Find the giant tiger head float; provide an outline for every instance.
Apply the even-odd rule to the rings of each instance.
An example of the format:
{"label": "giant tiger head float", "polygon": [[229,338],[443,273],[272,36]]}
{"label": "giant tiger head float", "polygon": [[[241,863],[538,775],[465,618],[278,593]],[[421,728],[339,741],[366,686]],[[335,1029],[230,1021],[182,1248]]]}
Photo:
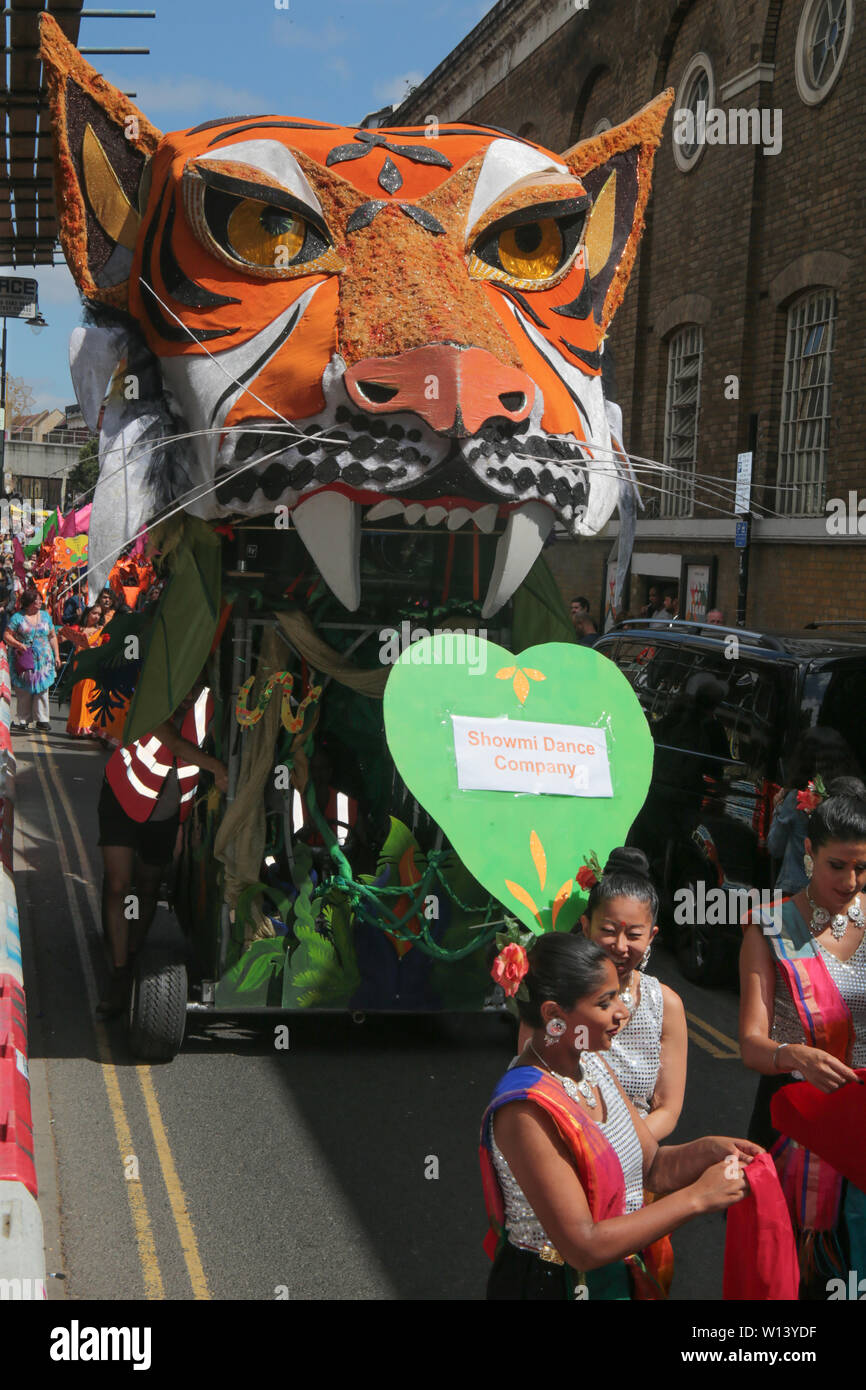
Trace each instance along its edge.
{"label": "giant tiger head float", "polygon": [[272,114],[219,119],[163,136],[135,106],[88,67],[51,18],[42,18],[42,51],[52,104],[61,241],[72,273],[92,310],[90,326],[76,330],[71,349],[73,380],[85,417],[94,426],[110,381],[100,440],[101,471],[90,528],[97,587],[119,548],[158,516],[180,507],[207,520],[290,508],[295,526],[332,591],[350,611],[360,602],[359,553],[362,523],[393,515],[434,528],[502,528],[482,615],[495,614],[524,578],[557,519],[575,536],[596,534],[632,485],[602,384],[603,341],[633,265],[649,191],[653,158],[672,93],[664,94],[629,121],[560,155],[493,128],[453,125],[367,130]]}

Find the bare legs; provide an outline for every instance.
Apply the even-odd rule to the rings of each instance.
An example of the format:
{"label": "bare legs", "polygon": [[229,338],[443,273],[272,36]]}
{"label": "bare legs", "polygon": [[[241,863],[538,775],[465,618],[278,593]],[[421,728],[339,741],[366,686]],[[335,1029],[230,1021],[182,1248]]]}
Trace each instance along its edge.
{"label": "bare legs", "polygon": [[144,939],[153,920],[165,866],[146,865],[131,848],[123,846],[102,846],[104,872],[102,902],[102,918],[107,950],[114,970],[122,970],[127,966],[129,954],[137,951]]}

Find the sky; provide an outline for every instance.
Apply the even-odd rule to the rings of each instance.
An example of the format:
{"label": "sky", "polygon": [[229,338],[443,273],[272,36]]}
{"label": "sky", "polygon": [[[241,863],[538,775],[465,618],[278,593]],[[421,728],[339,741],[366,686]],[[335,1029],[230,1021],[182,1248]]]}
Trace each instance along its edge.
{"label": "sky", "polygon": [[[492,0],[300,0],[151,0],[127,8],[154,8],[158,17],[150,20],[82,19],[79,47],[145,46],[150,55],[91,57],[87,60],[122,91],[136,92],[135,103],[162,132],[188,128],[212,118],[268,112],[353,124],[360,122],[366,114],[404,97],[408,88],[430,73],[493,6]],[[19,274],[39,280],[39,306],[49,326],[36,336],[23,322],[8,320],[8,373],[29,383],[38,409],[70,405],[74,399],[68,367],[67,346],[71,331],[81,320],[79,294],[66,267],[0,267],[0,274]]]}

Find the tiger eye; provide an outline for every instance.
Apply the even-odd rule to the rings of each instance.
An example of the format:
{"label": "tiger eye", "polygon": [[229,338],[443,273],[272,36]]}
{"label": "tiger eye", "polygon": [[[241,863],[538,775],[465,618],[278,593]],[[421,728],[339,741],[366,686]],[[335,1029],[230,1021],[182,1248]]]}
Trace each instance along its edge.
{"label": "tiger eye", "polygon": [[547,218],[505,230],[499,235],[497,249],[500,262],[505,272],[518,278],[541,281],[553,275],[559,267],[563,254],[563,239],[557,222],[551,218]]}
{"label": "tiger eye", "polygon": [[302,249],[306,233],[306,226],[302,219],[283,209],[252,199],[244,199],[232,213],[227,224],[228,239],[236,254],[250,263],[260,266],[284,267],[290,264]]}

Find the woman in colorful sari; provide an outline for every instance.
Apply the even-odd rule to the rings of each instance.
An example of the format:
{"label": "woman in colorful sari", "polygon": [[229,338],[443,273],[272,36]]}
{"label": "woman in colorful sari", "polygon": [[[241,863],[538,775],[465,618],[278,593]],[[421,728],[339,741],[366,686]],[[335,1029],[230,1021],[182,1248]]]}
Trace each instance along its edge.
{"label": "woman in colorful sari", "polygon": [[[612,850],[600,879],[587,864],[577,877],[583,889],[590,888],[587,909],[579,923],[586,938],[598,944],[615,965],[619,982],[619,997],[630,1015],[613,1040],[608,1057],[609,1066],[657,1140],[665,1139],[675,1129],[684,1101],[688,1044],[685,1011],[679,995],[645,972],[653,940],[657,934],[658,896],[649,876],[649,863],[641,850],[622,847]],[[524,1048],[531,1031],[529,1024],[521,1024],[518,1047]]]}
{"label": "woman in colorful sari", "polygon": [[[494,966],[494,975],[516,999],[518,1010],[533,1031],[526,1047],[497,1086],[482,1123],[481,1165],[491,1232],[485,1247],[494,1261],[488,1284],[488,1299],[658,1299],[671,1249],[666,1235],[698,1214],[724,1210],[747,1194],[743,1167],[761,1150],[746,1140],[710,1136],[685,1145],[660,1147],[599,1054],[607,1053],[628,1012],[620,1001],[617,971],[602,949],[582,937],[551,933],[536,939],[529,956],[518,943],[505,947]],[[660,1197],[647,1207],[643,1201],[644,1186]]]}
{"label": "woman in colorful sari", "polygon": [[856,1270],[858,1279],[866,1276],[866,1195],[815,1153],[778,1134],[771,1126],[770,1102],[777,1089],[793,1080],[805,1081],[826,1094],[860,1080],[852,1068],[866,1066],[866,939],[866,809],[866,787],[854,778],[836,779],[810,814],[804,852],[808,884],[773,913],[752,913],[745,927],[740,962],[741,988],[740,1041],[744,1064],[761,1074],[749,1135],[772,1150],[797,1237],[801,1271],[800,1300],[826,1301],[828,1282]]}
{"label": "woman in colorful sari", "polygon": [[[88,703],[92,698],[96,688],[95,682],[91,679],[86,678],[76,682],[73,688],[70,701],[70,709],[67,725],[67,733],[72,737],[88,737],[94,734],[94,714],[88,707]],[[67,635],[77,650],[95,646],[99,643],[103,626],[101,610],[94,607],[88,610],[81,629],[69,628],[61,628],[61,636]]]}

